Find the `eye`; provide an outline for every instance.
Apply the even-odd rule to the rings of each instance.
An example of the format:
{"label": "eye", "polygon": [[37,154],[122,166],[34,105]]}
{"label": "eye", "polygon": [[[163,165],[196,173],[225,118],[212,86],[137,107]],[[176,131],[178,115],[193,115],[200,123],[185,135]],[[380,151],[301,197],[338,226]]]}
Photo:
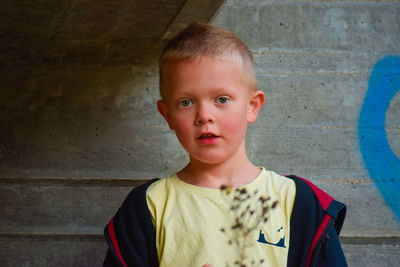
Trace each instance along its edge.
{"label": "eye", "polygon": [[184,100],[179,101],[179,105],[185,107],[187,107],[193,104],[191,100],[187,99],[182,99]]}
{"label": "eye", "polygon": [[220,104],[224,104],[228,102],[230,100],[226,97],[225,97],[221,96],[223,97],[218,97],[216,101],[216,102]]}

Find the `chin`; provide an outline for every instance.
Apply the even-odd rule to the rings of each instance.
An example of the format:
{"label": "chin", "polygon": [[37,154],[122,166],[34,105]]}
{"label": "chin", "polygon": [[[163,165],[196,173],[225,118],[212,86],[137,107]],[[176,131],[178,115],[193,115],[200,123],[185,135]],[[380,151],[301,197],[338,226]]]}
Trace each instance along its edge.
{"label": "chin", "polygon": [[211,165],[215,165],[220,164],[228,160],[229,157],[226,155],[213,155],[207,154],[209,155],[190,155],[191,162],[192,161],[193,161],[204,164]]}

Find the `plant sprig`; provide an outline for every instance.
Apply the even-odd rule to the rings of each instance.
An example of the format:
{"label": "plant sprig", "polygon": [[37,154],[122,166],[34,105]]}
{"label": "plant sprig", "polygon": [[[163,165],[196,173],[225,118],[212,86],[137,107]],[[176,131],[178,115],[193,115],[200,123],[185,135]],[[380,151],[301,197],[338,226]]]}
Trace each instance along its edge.
{"label": "plant sprig", "polygon": [[265,224],[268,220],[269,211],[277,206],[278,201],[274,201],[271,203],[270,197],[259,196],[258,190],[256,190],[252,193],[249,193],[246,188],[232,188],[224,185],[219,189],[226,195],[230,205],[230,210],[234,217],[234,223],[229,227],[220,229],[222,232],[228,235],[228,244],[236,246],[238,253],[238,258],[233,262],[233,266],[237,266],[242,267],[262,265],[265,261],[264,259],[257,260],[247,258],[246,251],[253,246],[255,241],[251,238],[253,232],[259,228],[261,224]]}

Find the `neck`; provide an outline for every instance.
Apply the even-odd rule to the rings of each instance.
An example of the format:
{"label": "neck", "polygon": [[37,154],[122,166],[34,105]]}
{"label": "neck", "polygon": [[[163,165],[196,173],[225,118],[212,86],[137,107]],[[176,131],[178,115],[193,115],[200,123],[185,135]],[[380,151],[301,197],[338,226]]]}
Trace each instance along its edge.
{"label": "neck", "polygon": [[191,157],[188,165],[178,173],[178,177],[185,182],[198,186],[210,188],[219,188],[223,185],[234,187],[244,186],[256,178],[261,170],[251,163],[246,154],[242,157],[233,157],[221,163],[215,164],[211,164],[198,161]]}

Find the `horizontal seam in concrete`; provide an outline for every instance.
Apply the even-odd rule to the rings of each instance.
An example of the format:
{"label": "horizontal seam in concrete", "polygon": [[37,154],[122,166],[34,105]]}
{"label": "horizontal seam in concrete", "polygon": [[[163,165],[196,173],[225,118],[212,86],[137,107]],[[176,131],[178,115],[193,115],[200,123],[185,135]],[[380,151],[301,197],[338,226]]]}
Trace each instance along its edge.
{"label": "horizontal seam in concrete", "polygon": [[322,179],[318,181],[319,183],[330,184],[350,184],[354,185],[359,184],[373,184],[373,181],[369,179],[356,179],[344,178],[340,178],[332,180]]}
{"label": "horizontal seam in concrete", "polygon": [[132,179],[125,178],[127,179],[109,178],[111,179],[88,178],[0,178],[0,184],[19,184],[52,185],[76,185],[99,186],[107,185],[112,186],[137,186],[149,181],[149,179],[131,178]]}
{"label": "horizontal seam in concrete", "polygon": [[[297,48],[288,49],[270,48],[266,48],[262,48],[254,49],[250,49],[251,54],[258,58],[262,58],[275,55],[282,56],[280,55],[289,56],[334,56],[354,57],[358,59],[363,58],[367,59],[376,58],[380,58],[382,55],[382,53],[376,53],[368,51],[364,51],[342,50],[333,50],[335,49],[327,50],[318,49],[309,50],[306,48],[301,49]],[[394,53],[393,50],[391,53],[389,50],[389,54]]]}
{"label": "horizontal seam in concrete", "polygon": [[0,239],[36,239],[50,241],[54,240],[61,241],[81,240],[82,241],[104,241],[104,238],[103,234],[99,234],[77,233],[37,233],[19,232],[16,232],[12,233],[0,233]]}
{"label": "horizontal seam in concrete", "polygon": [[347,76],[355,76],[360,77],[364,76],[366,77],[370,76],[370,73],[365,73],[351,72],[345,73],[347,72],[285,72],[281,73],[261,72],[256,72],[257,75],[263,75],[273,77],[283,77],[292,76],[290,77],[297,76]]}
{"label": "horizontal seam in concrete", "polygon": [[[36,239],[46,241],[71,241],[75,240],[84,241],[104,241],[104,237],[103,234],[72,233],[41,233],[15,232],[13,233],[0,233],[0,239]],[[381,244],[390,245],[400,245],[400,237],[398,236],[383,237],[379,236],[373,237],[370,236],[366,237],[361,237],[341,236],[340,239],[342,244],[347,245],[383,245]]]}
{"label": "horizontal seam in concrete", "polygon": [[383,245],[381,244],[390,245],[400,245],[400,237],[396,236],[390,237],[378,237],[380,236],[374,237],[356,237],[342,236],[344,237],[340,237],[341,244],[350,245]]}
{"label": "horizontal seam in concrete", "polygon": [[251,53],[254,55],[334,55],[336,56],[341,55],[345,55],[354,54],[352,53],[335,52],[325,51],[281,51],[277,50],[265,51],[257,51],[251,50]]}
{"label": "horizontal seam in concrete", "polygon": [[359,6],[361,4],[367,6],[373,6],[380,5],[378,6],[398,4],[398,0],[352,0],[336,2],[332,2],[331,0],[322,0],[318,1],[314,0],[293,1],[271,0],[269,1],[264,1],[261,3],[258,1],[242,1],[245,3],[234,3],[229,6],[236,8],[261,7],[267,6],[272,4],[276,6],[282,6],[289,5],[293,6],[311,4],[316,6],[321,5],[325,5],[323,6],[329,5],[329,7],[344,7],[348,6],[355,5]]}
{"label": "horizontal seam in concrete", "polygon": [[[87,179],[89,178],[81,179],[74,178],[72,179],[66,179],[40,178],[0,178],[0,184],[7,185],[24,185],[51,186],[55,185],[76,186],[84,185],[85,186],[103,186],[134,187],[138,186],[150,180],[148,179]],[[340,178],[338,179],[330,180],[326,179],[318,180],[319,183],[328,184],[353,184],[351,185],[360,184],[372,184],[374,181],[367,179],[360,179]]]}
{"label": "horizontal seam in concrete", "polygon": [[[358,128],[353,126],[341,125],[330,125],[318,126],[320,125],[314,126],[297,126],[273,127],[263,127],[262,124],[259,128],[259,129],[271,131],[290,130],[312,130],[312,131],[316,130],[320,130],[320,129],[328,131],[346,131],[350,132],[353,131],[357,131],[358,133]],[[398,132],[400,131],[400,127],[385,127],[385,131],[392,132]],[[375,130],[379,130],[382,128],[378,127],[363,127],[364,129]]]}

